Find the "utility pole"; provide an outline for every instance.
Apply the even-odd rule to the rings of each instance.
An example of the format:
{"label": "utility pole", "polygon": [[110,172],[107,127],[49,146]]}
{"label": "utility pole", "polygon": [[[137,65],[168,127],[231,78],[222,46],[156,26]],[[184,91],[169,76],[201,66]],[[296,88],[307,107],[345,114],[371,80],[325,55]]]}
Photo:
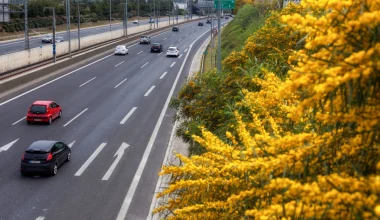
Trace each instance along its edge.
{"label": "utility pole", "polygon": [[68,38],[69,48],[69,55],[70,59],[72,57],[71,52],[71,30],[70,25],[71,27],[70,20],[70,0],[66,0],[66,12],[67,28],[67,33],[69,40]]}
{"label": "utility pole", "polygon": [[25,50],[29,50],[29,43],[28,26],[28,0],[25,0],[24,7],[24,24],[25,40]]}
{"label": "utility pole", "polygon": [[53,42],[53,58],[55,64],[56,61],[56,39],[55,41],[56,35],[56,27],[55,12],[55,7],[44,7],[43,10],[45,11],[47,9],[52,9],[53,13],[53,40],[52,38]]}
{"label": "utility pole", "polygon": [[221,70],[221,0],[218,0],[218,8],[217,12],[218,20],[218,40],[217,57],[217,68],[219,73]]}
{"label": "utility pole", "polygon": [[153,3],[154,3],[153,8],[153,21],[154,25],[153,25],[155,30],[156,26],[156,1],[154,0]]}
{"label": "utility pole", "polygon": [[140,6],[140,2],[139,4],[140,0],[138,0],[138,18],[137,19],[138,23],[137,23],[139,27],[139,16]]}
{"label": "utility pole", "polygon": [[214,23],[213,12],[211,15],[211,46],[210,48],[211,52],[210,56],[211,60],[211,69],[213,66],[213,58],[214,54],[213,56],[214,39],[213,33]]}

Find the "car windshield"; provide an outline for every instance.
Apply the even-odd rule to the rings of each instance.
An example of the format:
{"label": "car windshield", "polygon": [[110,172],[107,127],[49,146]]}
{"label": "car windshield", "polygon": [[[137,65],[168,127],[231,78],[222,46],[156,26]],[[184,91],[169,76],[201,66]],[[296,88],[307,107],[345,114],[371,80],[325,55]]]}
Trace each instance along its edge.
{"label": "car windshield", "polygon": [[30,112],[34,114],[45,114],[46,112],[46,106],[42,105],[32,105],[31,109],[30,107]]}
{"label": "car windshield", "polygon": [[167,50],[172,51],[176,51],[176,48],[170,48]]}
{"label": "car windshield", "polygon": [[50,38],[52,36],[50,35],[44,35],[45,38]]}
{"label": "car windshield", "polygon": [[161,45],[159,44],[153,44],[153,46],[159,47]]}
{"label": "car windshield", "polygon": [[147,36],[141,36],[141,38],[147,38]]}

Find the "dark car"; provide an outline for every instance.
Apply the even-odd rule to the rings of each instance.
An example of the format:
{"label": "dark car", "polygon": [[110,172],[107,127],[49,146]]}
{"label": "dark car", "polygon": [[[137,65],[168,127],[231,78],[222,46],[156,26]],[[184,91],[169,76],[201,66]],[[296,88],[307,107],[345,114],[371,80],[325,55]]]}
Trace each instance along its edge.
{"label": "dark car", "polygon": [[199,22],[198,25],[199,26],[203,26],[203,22]]}
{"label": "dark car", "polygon": [[22,155],[21,166],[20,170],[22,175],[26,175],[30,173],[44,173],[52,175],[56,175],[59,167],[61,165],[67,161],[70,161],[71,157],[71,149],[65,144],[63,142],[46,140],[40,140],[32,143]]}
{"label": "dark car", "polygon": [[163,46],[159,43],[154,43],[151,48],[151,52],[162,52],[163,50]]}
{"label": "dark car", "polygon": [[172,31],[179,31],[179,27],[178,26],[174,26],[172,29]]}
{"label": "dark car", "polygon": [[229,17],[227,16],[223,17],[226,19],[229,19]]}
{"label": "dark car", "polygon": [[206,22],[207,24],[211,24],[211,20],[208,19]]}

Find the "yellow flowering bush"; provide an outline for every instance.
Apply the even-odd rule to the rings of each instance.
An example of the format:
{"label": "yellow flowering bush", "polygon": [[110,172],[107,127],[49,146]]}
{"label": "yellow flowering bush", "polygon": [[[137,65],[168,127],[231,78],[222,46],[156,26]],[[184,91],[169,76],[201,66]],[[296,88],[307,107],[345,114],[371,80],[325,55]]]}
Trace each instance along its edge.
{"label": "yellow flowering bush", "polygon": [[[227,128],[223,136],[209,128],[211,121],[203,121],[200,134],[190,133],[192,139],[205,148],[202,153],[188,157],[177,155],[184,164],[180,166],[164,166],[160,175],[172,175],[171,183],[167,189],[157,196],[170,198],[167,203],[155,210],[172,219],[380,219],[380,26],[380,0],[303,0],[300,6],[291,6],[278,17],[284,25],[278,34],[297,36],[290,42],[280,40],[266,49],[257,43],[266,39],[265,33],[270,33],[270,26],[265,27],[250,38],[241,52],[249,57],[244,61],[233,61],[231,56],[224,61],[230,72],[221,74],[219,80],[231,80],[240,85],[242,98],[229,107],[234,120],[224,121]],[[252,59],[256,57],[262,62],[288,59],[289,70],[284,81],[279,69],[265,69]],[[226,84],[218,91],[227,96],[231,85]],[[218,104],[208,100],[214,111],[220,111]],[[273,51],[277,51],[277,55],[269,56]]]}

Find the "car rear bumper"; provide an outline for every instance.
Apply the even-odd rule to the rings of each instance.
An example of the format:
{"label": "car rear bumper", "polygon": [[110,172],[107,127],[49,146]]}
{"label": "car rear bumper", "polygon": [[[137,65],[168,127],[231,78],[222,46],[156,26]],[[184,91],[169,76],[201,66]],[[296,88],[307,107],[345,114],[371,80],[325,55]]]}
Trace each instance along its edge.
{"label": "car rear bumper", "polygon": [[41,117],[27,116],[26,119],[28,122],[49,122],[49,117]]}
{"label": "car rear bumper", "polygon": [[22,162],[21,164],[20,171],[24,173],[46,173],[51,172],[53,168],[51,163],[43,164],[31,164]]}

